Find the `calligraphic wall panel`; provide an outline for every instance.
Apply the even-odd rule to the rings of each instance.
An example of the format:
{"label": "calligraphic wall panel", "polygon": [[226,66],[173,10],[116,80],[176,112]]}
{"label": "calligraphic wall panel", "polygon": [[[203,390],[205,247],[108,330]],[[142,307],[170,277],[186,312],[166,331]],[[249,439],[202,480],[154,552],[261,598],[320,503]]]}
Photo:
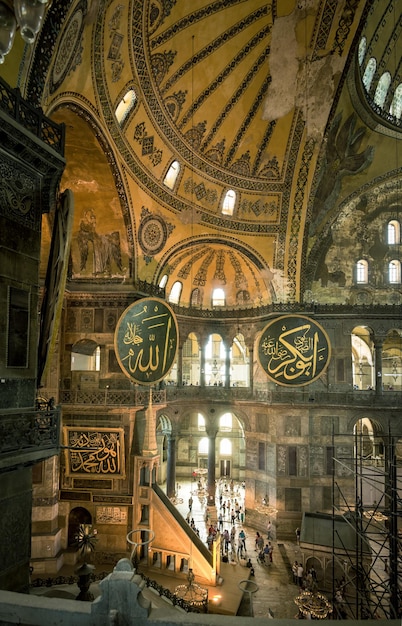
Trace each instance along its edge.
{"label": "calligraphic wall panel", "polygon": [[96,523],[113,524],[121,524],[123,525],[127,523],[128,511],[127,507],[111,506],[96,506]]}
{"label": "calligraphic wall panel", "polygon": [[111,474],[115,478],[125,478],[124,448],[124,430],[120,428],[96,428],[78,429],[74,427],[64,427],[64,434],[65,444],[67,448],[66,475],[71,477],[84,478],[92,477],[97,480],[104,478],[110,478]]}
{"label": "calligraphic wall panel", "polygon": [[320,377],[325,371],[329,363],[331,355],[331,347],[327,333],[317,322],[305,316],[285,315],[270,321],[264,329],[259,340],[257,356],[263,370],[271,381],[284,386],[302,386],[307,385]]}

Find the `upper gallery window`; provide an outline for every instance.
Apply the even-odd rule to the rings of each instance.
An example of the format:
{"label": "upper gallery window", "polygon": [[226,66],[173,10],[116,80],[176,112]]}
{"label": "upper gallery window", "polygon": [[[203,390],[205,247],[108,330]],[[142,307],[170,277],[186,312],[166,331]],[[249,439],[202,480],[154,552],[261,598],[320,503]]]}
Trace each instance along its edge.
{"label": "upper gallery window", "polygon": [[357,262],[356,269],[356,282],[360,284],[364,284],[368,282],[368,264],[366,260],[362,259]]}
{"label": "upper gallery window", "polygon": [[213,290],[212,299],[212,306],[225,306],[225,293],[223,289],[221,288],[216,288]]}
{"label": "upper gallery window", "polygon": [[391,82],[391,75],[388,71],[383,73],[378,82],[375,93],[374,97],[374,101],[379,107],[384,108],[384,106],[387,95]]}
{"label": "upper gallery window", "polygon": [[166,274],[164,274],[161,279],[159,283],[159,287],[162,289],[164,289],[166,286],[168,279],[168,275]]}
{"label": "upper gallery window", "polygon": [[367,41],[366,37],[362,37],[359,43],[358,54],[358,61],[360,66],[362,65],[364,58],[366,50],[367,45]]}
{"label": "upper gallery window", "polygon": [[121,125],[127,117],[130,112],[134,107],[137,97],[134,90],[130,89],[124,96],[117,106],[115,111],[115,115],[118,122]]}
{"label": "upper gallery window", "polygon": [[368,62],[365,69],[362,80],[364,86],[367,92],[369,92],[374,75],[376,68],[377,63],[375,58],[371,57]]}
{"label": "upper gallery window", "polygon": [[402,83],[397,86],[390,106],[390,114],[396,118],[401,120],[402,114]]}
{"label": "upper gallery window", "polygon": [[389,262],[388,269],[388,275],[389,283],[394,284],[399,284],[401,281],[401,266],[400,261],[396,260],[392,260]]}
{"label": "upper gallery window", "polygon": [[176,160],[171,163],[171,164],[165,177],[163,182],[169,189],[173,190],[177,180],[178,175],[180,171],[180,163]]}
{"label": "upper gallery window", "polygon": [[223,200],[222,207],[222,214],[232,216],[234,211],[236,200],[236,194],[234,190],[228,190],[225,195]]}
{"label": "upper gallery window", "polygon": [[173,285],[169,296],[169,302],[174,304],[178,304],[179,303],[182,290],[182,284],[180,281],[176,281]]}
{"label": "upper gallery window", "polygon": [[387,243],[391,245],[400,243],[400,225],[398,221],[396,220],[392,220],[388,222],[387,229]]}

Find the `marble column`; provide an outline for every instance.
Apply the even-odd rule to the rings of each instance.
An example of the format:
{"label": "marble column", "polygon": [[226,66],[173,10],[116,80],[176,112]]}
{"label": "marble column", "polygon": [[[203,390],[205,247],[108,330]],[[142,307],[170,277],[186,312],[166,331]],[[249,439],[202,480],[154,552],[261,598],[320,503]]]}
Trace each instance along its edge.
{"label": "marble column", "polygon": [[176,471],[176,438],[172,435],[168,435],[167,462],[167,471],[166,484],[167,496],[170,498],[175,496]]}
{"label": "marble column", "polygon": [[207,427],[206,430],[209,442],[208,451],[208,479],[207,483],[208,493],[208,500],[207,502],[208,506],[215,506],[215,491],[216,487],[215,483],[216,475],[216,451],[215,446],[216,442],[216,438],[218,430],[214,427]]}
{"label": "marble column", "polygon": [[376,395],[382,395],[383,391],[383,382],[382,361],[382,357],[383,341],[381,340],[375,339],[374,345],[375,351],[375,391]]}

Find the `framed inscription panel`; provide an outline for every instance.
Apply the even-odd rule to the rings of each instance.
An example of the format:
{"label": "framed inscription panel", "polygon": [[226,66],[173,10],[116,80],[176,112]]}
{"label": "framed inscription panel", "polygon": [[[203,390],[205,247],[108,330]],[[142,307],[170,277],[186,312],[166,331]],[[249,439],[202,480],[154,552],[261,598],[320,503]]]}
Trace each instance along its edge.
{"label": "framed inscription panel", "polygon": [[328,336],[324,329],[315,321],[307,317],[299,315],[286,315],[275,319],[268,323],[261,334],[258,345],[258,360],[269,379],[277,384],[285,386],[300,386],[307,385],[320,377],[328,366],[331,354],[331,349]]}
{"label": "framed inscription panel", "polygon": [[132,380],[142,385],[151,385],[163,379],[173,366],[176,357],[178,344],[178,327],[176,318],[170,306],[160,298],[145,298],[135,302],[126,309],[120,318],[116,328],[114,341],[116,357],[123,372]]}
{"label": "framed inscription panel", "polygon": [[90,477],[97,479],[125,478],[124,451],[124,430],[120,428],[88,428],[64,427],[64,435],[67,449],[66,454],[67,458],[66,469],[67,476],[79,478]]}

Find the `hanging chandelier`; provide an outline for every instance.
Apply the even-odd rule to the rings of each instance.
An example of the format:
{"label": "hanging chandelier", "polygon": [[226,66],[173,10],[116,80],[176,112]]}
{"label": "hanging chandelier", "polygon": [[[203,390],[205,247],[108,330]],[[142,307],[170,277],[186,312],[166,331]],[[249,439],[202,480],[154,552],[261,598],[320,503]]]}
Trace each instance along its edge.
{"label": "hanging chandelier", "polygon": [[40,29],[43,21],[48,0],[0,0],[0,64],[4,63],[6,55],[11,51],[17,30],[19,30],[22,38],[27,44],[33,44]]}
{"label": "hanging chandelier", "polygon": [[174,594],[176,597],[183,601],[193,609],[206,609],[208,601],[208,590],[194,582],[195,578],[193,570],[189,567],[187,578],[187,584],[178,585],[175,589]]}
{"label": "hanging chandelier", "polygon": [[294,600],[301,614],[307,619],[326,619],[333,609],[331,604],[323,594],[316,592],[306,590],[301,592]]}

